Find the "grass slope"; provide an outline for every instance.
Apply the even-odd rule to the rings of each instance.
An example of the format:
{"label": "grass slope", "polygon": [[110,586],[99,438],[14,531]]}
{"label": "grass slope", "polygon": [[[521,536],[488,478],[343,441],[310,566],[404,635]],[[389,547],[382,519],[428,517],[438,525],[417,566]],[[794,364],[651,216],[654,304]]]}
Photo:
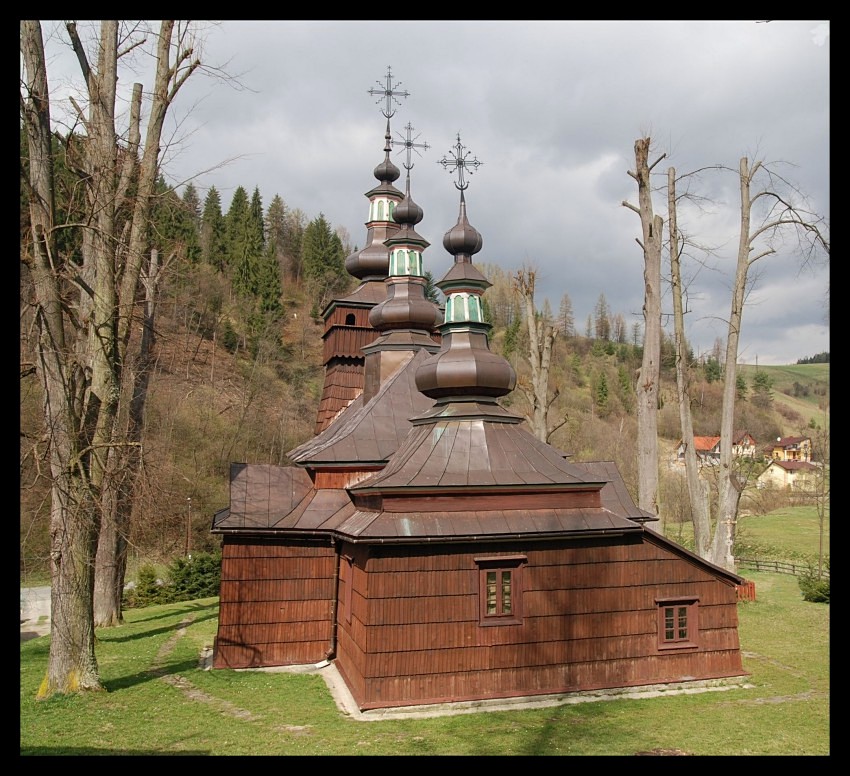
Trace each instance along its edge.
{"label": "grass slope", "polygon": [[50,635],[21,644],[20,681],[20,751],[22,755],[293,755],[457,756],[682,754],[707,756],[762,755],[830,755],[829,605],[804,602],[795,577],[764,572],[746,572],[756,585],[756,601],[738,603],[740,644],[750,687],[688,695],[598,701],[538,709],[486,712],[421,719],[359,721],[346,716],[337,707],[321,675],[203,669],[198,658],[214,642],[219,600],[214,598],[128,611],[124,626],[97,630],[97,658],[106,691],[35,701],[36,692],[46,670]]}

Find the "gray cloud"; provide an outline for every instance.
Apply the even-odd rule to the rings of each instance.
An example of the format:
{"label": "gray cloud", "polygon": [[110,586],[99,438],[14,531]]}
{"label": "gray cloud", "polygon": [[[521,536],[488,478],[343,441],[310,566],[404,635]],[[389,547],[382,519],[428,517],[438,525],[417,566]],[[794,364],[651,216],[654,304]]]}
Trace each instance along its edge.
{"label": "gray cloud", "polygon": [[[266,207],[276,194],[311,218],[322,212],[334,226],[345,226],[355,244],[363,245],[368,204],[364,194],[376,183],[371,172],[383,157],[383,102],[367,92],[384,84],[387,68],[410,94],[397,109],[391,128],[398,139],[408,121],[431,147],[413,160],[412,191],[426,216],[416,230],[432,243],[423,260],[438,279],[451,261],[440,240],[457,218],[458,196],[450,175],[436,162],[451,149],[459,131],[464,144],[483,164],[471,177],[467,198],[469,219],[485,240],[477,260],[512,270],[527,261],[539,267],[538,306],[546,296],[556,312],[563,293],[570,294],[579,331],[603,292],[613,313],[623,313],[629,325],[641,319],[643,284],[639,218],[620,201],[637,202],[637,185],[626,172],[634,166],[634,142],[646,132],[665,159],[656,168],[660,185],[669,165],[680,173],[720,163],[734,170],[741,156],[795,164],[780,168],[809,195],[816,211],[829,217],[829,22],[585,21],[225,21],[209,30],[203,47],[206,61],[242,74],[247,91],[193,77],[173,108],[186,139],[164,168],[175,183],[236,156],[240,159],[193,179],[202,195],[215,184],[226,208],[235,187],[259,188]],[[787,363],[829,349],[829,326],[824,314],[829,267],[811,268],[801,275],[790,245],[786,252],[764,261],[744,315],[740,358],[749,363]],[[738,189],[734,173],[704,173],[693,188],[713,201],[707,214],[685,207],[681,224],[702,244],[719,246],[705,267],[691,260],[684,270],[692,280],[687,333],[696,352],[709,350],[726,329],[718,321],[729,314],[731,273],[737,248]],[[661,214],[667,203],[661,192],[654,201]]]}

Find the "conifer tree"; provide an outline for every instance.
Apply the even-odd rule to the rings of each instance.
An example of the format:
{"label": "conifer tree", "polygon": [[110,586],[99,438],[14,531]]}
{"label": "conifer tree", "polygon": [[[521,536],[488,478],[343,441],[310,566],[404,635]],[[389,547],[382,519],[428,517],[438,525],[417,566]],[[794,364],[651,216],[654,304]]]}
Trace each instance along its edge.
{"label": "conifer tree", "polygon": [[340,238],[331,228],[323,213],[322,213],[305,228],[302,250],[303,273],[305,278],[313,283],[322,295],[338,290],[346,285],[349,278],[344,265],[344,251]]}
{"label": "conifer tree", "polygon": [[282,198],[277,193],[273,198],[267,210],[265,219],[266,249],[267,253],[277,261],[279,266],[279,273],[282,277],[286,271],[287,263],[285,251],[285,239],[287,228],[287,208]]}
{"label": "conifer tree", "polygon": [[220,194],[213,185],[209,190],[205,199],[201,220],[200,240],[202,260],[210,265],[220,272],[224,270],[226,249],[225,242],[225,221],[222,212]]}
{"label": "conifer tree", "polygon": [[199,233],[201,222],[201,209],[199,196],[194,184],[190,182],[185,189],[182,197],[186,211],[195,227]]}
{"label": "conifer tree", "polygon": [[609,340],[611,336],[611,332],[610,309],[603,293],[600,293],[594,310],[595,316],[595,334],[597,339],[605,340]]}
{"label": "conifer tree", "polygon": [[564,293],[560,301],[558,322],[558,328],[564,336],[569,337],[575,336],[575,323],[572,303],[568,294]]}
{"label": "conifer tree", "polygon": [[285,218],[285,227],[283,245],[283,249],[285,260],[284,268],[288,278],[297,282],[302,280],[302,247],[306,221],[306,216],[299,208],[286,211]]}
{"label": "conifer tree", "polygon": [[260,266],[262,262],[265,244],[263,209],[259,190],[256,186],[244,218],[244,222],[242,230],[243,240],[238,250],[234,255],[234,260],[232,278],[235,291],[241,295],[259,297],[261,293],[259,277],[261,273]]}
{"label": "conifer tree", "polygon": [[156,183],[155,196],[151,210],[150,243],[159,246],[163,254],[168,255],[173,247],[180,246],[182,255],[184,255],[190,264],[196,264],[201,258],[200,238],[197,228],[197,220],[193,217],[191,203],[187,204],[185,198],[181,199],[173,189],[168,186],[161,175]]}
{"label": "conifer tree", "polygon": [[247,193],[243,186],[239,186],[235,191],[225,218],[225,266],[231,270],[235,267],[246,248],[247,242],[248,220],[249,203]]}

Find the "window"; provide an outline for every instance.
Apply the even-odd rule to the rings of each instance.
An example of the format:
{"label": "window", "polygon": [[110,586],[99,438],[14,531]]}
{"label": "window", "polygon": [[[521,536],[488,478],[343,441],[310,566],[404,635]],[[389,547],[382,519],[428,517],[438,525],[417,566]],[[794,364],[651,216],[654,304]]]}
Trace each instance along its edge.
{"label": "window", "polygon": [[686,598],[675,598],[655,599],[658,607],[657,621],[658,627],[658,648],[662,650],[675,649],[698,648],[698,599],[691,597]]}
{"label": "window", "polygon": [[527,558],[523,555],[479,557],[474,559],[479,567],[479,595],[480,625],[497,625],[518,624],[522,623],[522,590],[521,569]]}
{"label": "window", "polygon": [[345,325],[349,325],[350,326],[355,325],[355,315],[352,313],[350,313],[346,315],[345,321]]}

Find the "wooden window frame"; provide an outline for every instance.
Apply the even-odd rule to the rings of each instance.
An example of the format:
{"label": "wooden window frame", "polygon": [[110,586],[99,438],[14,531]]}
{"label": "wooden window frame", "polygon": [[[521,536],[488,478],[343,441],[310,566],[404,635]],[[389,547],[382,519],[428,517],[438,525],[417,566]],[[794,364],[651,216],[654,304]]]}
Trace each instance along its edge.
{"label": "wooden window frame", "polygon": [[[523,621],[523,594],[522,567],[527,561],[527,556],[523,555],[474,557],[474,560],[478,567],[479,581],[479,625],[486,627],[508,625],[520,625]],[[500,588],[496,595],[496,603],[499,610],[495,613],[488,613],[488,574],[495,573],[501,581]],[[510,613],[501,612],[501,604],[503,600],[505,579],[509,580],[510,598]]]}
{"label": "wooden window frame", "polygon": [[[657,620],[658,649],[662,651],[690,649],[699,649],[699,598],[695,596],[678,596],[680,597],[655,598],[657,609]],[[684,634],[677,633],[669,634],[670,624],[667,617],[673,617],[677,619],[672,625],[672,631],[678,631],[684,629]],[[684,608],[684,622],[678,620],[682,614]]]}

